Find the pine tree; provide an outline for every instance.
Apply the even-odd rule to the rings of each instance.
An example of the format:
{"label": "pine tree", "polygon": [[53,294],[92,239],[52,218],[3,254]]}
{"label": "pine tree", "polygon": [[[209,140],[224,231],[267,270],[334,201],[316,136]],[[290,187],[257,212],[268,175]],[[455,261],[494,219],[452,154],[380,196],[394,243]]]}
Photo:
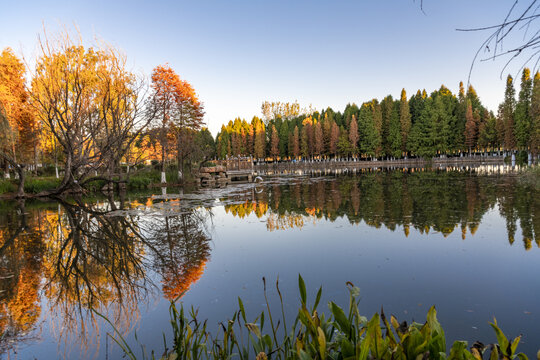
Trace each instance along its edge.
{"label": "pine tree", "polygon": [[352,115],[351,121],[350,121],[348,138],[351,146],[350,147],[352,154],[357,154],[358,136],[358,124],[355,115]]}
{"label": "pine tree", "polygon": [[330,148],[331,136],[332,126],[333,122],[329,120],[327,112],[324,116],[322,123],[323,135],[324,150],[323,151],[324,154],[329,155],[330,153]]}
{"label": "pine tree", "polygon": [[496,145],[498,148],[502,147],[504,143],[504,139],[505,127],[503,115],[504,111],[504,107],[502,103],[500,104],[499,104],[495,127],[496,127]]}
{"label": "pine tree", "polygon": [[295,126],[292,139],[293,140],[292,153],[295,158],[298,158],[300,155],[300,143],[298,126]]}
{"label": "pine tree", "polygon": [[329,150],[330,155],[335,156],[337,155],[337,146],[339,138],[339,129],[338,125],[334,122],[332,124],[330,139]]}
{"label": "pine tree", "polygon": [[315,125],[314,128],[314,156],[318,156],[322,155],[324,148],[324,144],[323,133],[321,123],[319,120]]}
{"label": "pine tree", "polygon": [[302,157],[307,158],[309,157],[309,146],[308,141],[309,143],[309,137],[308,133],[309,129],[306,125],[302,127],[301,136],[301,151]]}
{"label": "pine tree", "polygon": [[397,158],[401,157],[402,151],[402,137],[400,119],[399,114],[400,102],[395,101],[394,104],[393,109],[390,115],[389,128],[388,138],[387,143],[388,143],[389,155]]}
{"label": "pine tree", "polygon": [[374,116],[373,103],[365,103],[360,110],[359,118],[360,146],[360,152],[366,156],[373,157],[377,155],[377,150],[380,146],[380,136],[375,125]]}
{"label": "pine tree", "polygon": [[382,147],[383,155],[390,156],[392,151],[390,145],[389,132],[390,134],[390,124],[394,109],[394,102],[392,97],[393,96],[389,95],[381,101],[382,119],[382,126],[381,133]]}
{"label": "pine tree", "polygon": [[488,148],[493,148],[497,146],[497,123],[496,119],[492,114],[488,114],[486,122],[482,123],[479,129],[478,144],[481,147],[485,149]]}
{"label": "pine tree", "polygon": [[433,111],[431,115],[431,121],[433,125],[431,135],[433,143],[433,150],[437,153],[447,153],[450,149],[451,134],[450,123],[451,116],[444,101],[447,96],[452,96],[450,92],[442,96],[437,96],[433,102]]}
{"label": "pine tree", "polygon": [[471,149],[475,147],[477,131],[476,124],[473,114],[472,105],[471,101],[467,99],[466,121],[465,130],[465,144],[471,153]]}
{"label": "pine tree", "polygon": [[530,113],[531,119],[531,127],[529,144],[531,151],[534,155],[538,155],[540,151],[540,74],[538,71],[535,75],[533,85],[531,101],[531,109]]}
{"label": "pine tree", "polygon": [[411,115],[406,93],[405,89],[402,89],[399,107],[399,119],[401,130],[401,149],[404,154],[407,151],[406,147],[408,135],[410,131],[411,125]]}
{"label": "pine tree", "polygon": [[279,137],[278,132],[275,126],[276,125],[272,125],[271,136],[271,155],[275,160],[279,155],[280,150],[279,147]]}
{"label": "pine tree", "polygon": [[288,121],[283,121],[279,130],[279,152],[281,157],[286,157],[287,155],[288,143],[289,132]]}
{"label": "pine tree", "polygon": [[433,157],[436,153],[436,147],[434,135],[435,133],[435,125],[433,121],[435,117],[434,114],[436,110],[434,106],[434,102],[432,98],[427,98],[425,102],[423,110],[418,119],[414,124],[411,129],[408,142],[408,146],[412,154],[424,157]]}
{"label": "pine tree", "polygon": [[516,143],[514,133],[514,112],[516,103],[515,96],[515,90],[513,84],[513,78],[508,74],[505,92],[505,98],[503,104],[502,118],[504,123],[504,148],[507,150],[511,150],[515,149]]}
{"label": "pine tree", "polygon": [[261,159],[265,157],[266,141],[266,134],[264,124],[262,120],[256,117],[252,118],[252,123],[254,127],[255,136],[254,143],[254,154],[257,159]]}
{"label": "pine tree", "polygon": [[376,132],[377,132],[377,147],[375,150],[375,156],[379,156],[382,152],[383,124],[383,120],[381,106],[375,98],[372,102],[372,107],[373,117],[372,117]]}
{"label": "pine tree", "polygon": [[337,146],[338,154],[341,156],[349,156],[351,152],[351,144],[348,138],[348,131],[343,128],[341,128],[338,142]]}
{"label": "pine tree", "polygon": [[517,103],[514,116],[515,124],[515,138],[517,147],[521,149],[526,149],[529,144],[530,131],[531,125],[530,108],[531,104],[532,86],[532,80],[530,76],[530,70],[526,67],[523,71],[521,81],[521,86],[518,103]]}

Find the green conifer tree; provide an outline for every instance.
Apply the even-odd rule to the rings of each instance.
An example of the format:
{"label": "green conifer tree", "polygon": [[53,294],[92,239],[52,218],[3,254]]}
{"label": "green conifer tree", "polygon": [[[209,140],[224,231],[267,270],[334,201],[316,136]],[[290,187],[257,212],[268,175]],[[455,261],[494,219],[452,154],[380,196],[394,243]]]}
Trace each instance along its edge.
{"label": "green conifer tree", "polygon": [[514,112],[516,104],[515,95],[515,90],[513,84],[513,78],[508,74],[506,85],[505,94],[502,111],[502,117],[504,124],[504,148],[507,150],[511,150],[515,149],[516,144],[514,132]]}
{"label": "green conifer tree", "polygon": [[402,89],[400,100],[399,111],[399,118],[401,129],[401,138],[402,152],[406,153],[407,149],[406,147],[408,135],[410,131],[411,125],[411,115],[406,93],[405,89]]}
{"label": "green conifer tree", "polygon": [[532,89],[532,80],[530,76],[530,70],[526,67],[523,71],[521,81],[521,87],[519,95],[519,99],[517,103],[514,116],[515,126],[515,133],[516,144],[519,149],[525,149],[529,146],[529,141],[531,125],[531,118],[530,113]]}
{"label": "green conifer tree", "polygon": [[390,114],[389,125],[388,140],[387,140],[389,152],[388,155],[396,158],[400,158],[402,153],[402,139],[401,126],[399,112],[400,106],[400,102],[396,101],[393,104],[393,108]]}
{"label": "green conifer tree", "polygon": [[534,78],[531,101],[531,109],[530,113],[531,119],[531,127],[529,145],[531,151],[536,157],[540,151],[540,73],[536,71]]}

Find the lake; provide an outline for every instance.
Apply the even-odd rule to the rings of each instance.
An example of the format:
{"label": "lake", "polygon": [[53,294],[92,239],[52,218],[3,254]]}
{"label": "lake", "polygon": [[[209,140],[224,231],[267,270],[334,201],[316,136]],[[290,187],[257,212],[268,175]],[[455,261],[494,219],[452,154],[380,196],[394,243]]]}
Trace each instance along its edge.
{"label": "lake", "polygon": [[324,172],[268,177],[260,184],[239,184],[216,189],[201,189],[190,192],[173,189],[155,193],[60,201],[3,202],[0,206],[0,354],[1,359],[120,358],[123,351],[106,335],[114,329],[96,314],[106,315],[138,355],[142,345],[161,356],[165,337],[170,344],[169,301],[179,297],[185,308],[197,307],[200,319],[208,319],[209,330],[214,330],[237,310],[240,295],[251,320],[265,308],[262,277],[266,278],[270,306],[279,314],[279,299],[275,286],[278,277],[287,316],[293,321],[299,304],[298,274],[303,275],[312,302],[319,286],[324,287],[320,310],[331,300],[345,307],[348,301],[347,280],[360,288],[360,311],[368,317],[384,308],[386,314],[395,314],[400,321],[424,321],[428,308],[435,304],[449,344],[455,340],[495,342],[495,335],[489,324],[495,318],[508,337],[524,334],[518,349],[533,358],[540,346],[540,191],[520,179],[519,175],[503,168],[363,170],[353,174]]}

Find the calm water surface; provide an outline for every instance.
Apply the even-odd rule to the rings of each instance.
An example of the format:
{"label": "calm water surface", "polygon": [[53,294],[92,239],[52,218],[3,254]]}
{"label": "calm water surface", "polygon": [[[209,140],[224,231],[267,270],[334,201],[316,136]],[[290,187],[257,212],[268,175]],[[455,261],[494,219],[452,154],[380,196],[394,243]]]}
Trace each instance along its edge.
{"label": "calm water surface", "polygon": [[[200,318],[208,318],[211,330],[235,312],[240,295],[252,319],[264,309],[262,276],[273,284],[278,279],[290,319],[295,317],[298,303],[297,276],[301,273],[313,298],[318,287],[323,285],[323,304],[331,300],[346,306],[349,297],[344,283],[350,281],[361,289],[360,310],[368,317],[382,308],[402,320],[423,321],[429,307],[435,304],[449,342],[457,339],[490,343],[496,340],[488,323],[495,317],[508,336],[523,334],[522,350],[532,357],[540,347],[540,193],[513,174],[480,175],[472,171],[371,171],[355,175],[275,177],[259,185],[247,184],[218,189],[204,189],[190,194],[148,195],[89,201],[0,203],[0,355],[1,359],[118,358],[123,354],[107,335],[113,329],[89,309],[105,314],[125,336],[129,344],[140,354],[138,342],[162,355],[164,334],[170,340],[168,301],[180,296],[185,307],[197,306]],[[277,292],[269,286],[270,304],[279,312]]]}

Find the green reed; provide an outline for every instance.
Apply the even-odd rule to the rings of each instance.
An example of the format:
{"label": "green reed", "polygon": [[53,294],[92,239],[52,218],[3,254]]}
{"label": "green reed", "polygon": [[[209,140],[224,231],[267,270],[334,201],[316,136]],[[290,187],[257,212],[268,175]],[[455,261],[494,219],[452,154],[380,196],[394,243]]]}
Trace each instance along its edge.
{"label": "green reed", "polygon": [[[227,323],[221,323],[214,337],[207,329],[207,321],[198,321],[198,312],[192,308],[189,314],[185,313],[183,305],[177,306],[175,300],[170,304],[170,319],[173,331],[173,340],[172,349],[167,349],[167,343],[161,359],[175,360],[222,359],[299,359],[303,360],[314,359],[371,359],[398,360],[413,359],[417,360],[428,359],[444,360],[449,359],[463,360],[498,359],[527,359],[526,355],[516,352],[521,336],[510,339],[500,330],[495,319],[491,325],[495,332],[498,343],[485,345],[476,341],[470,348],[466,341],[456,341],[450,348],[448,354],[444,331],[437,319],[435,307],[430,307],[424,324],[414,322],[409,325],[405,322],[400,322],[393,316],[387,317],[383,312],[374,314],[370,319],[360,315],[358,304],[359,289],[348,282],[349,306],[344,310],[333,302],[328,304],[330,312],[328,316],[317,311],[323,288],[319,289],[312,305],[308,306],[306,287],[303,279],[299,275],[298,284],[300,295],[300,304],[297,315],[291,327],[287,327],[282,298],[278,281],[276,285],[281,305],[281,313],[278,319],[273,316],[266,294],[266,282],[263,278],[266,309],[251,322],[247,322],[246,313],[242,300],[238,297],[238,309]],[[111,335],[130,359],[138,358],[115,328],[115,336]],[[143,348],[142,358],[148,358]],[[154,351],[150,357],[155,358]],[[280,325],[284,331],[279,331]]]}

